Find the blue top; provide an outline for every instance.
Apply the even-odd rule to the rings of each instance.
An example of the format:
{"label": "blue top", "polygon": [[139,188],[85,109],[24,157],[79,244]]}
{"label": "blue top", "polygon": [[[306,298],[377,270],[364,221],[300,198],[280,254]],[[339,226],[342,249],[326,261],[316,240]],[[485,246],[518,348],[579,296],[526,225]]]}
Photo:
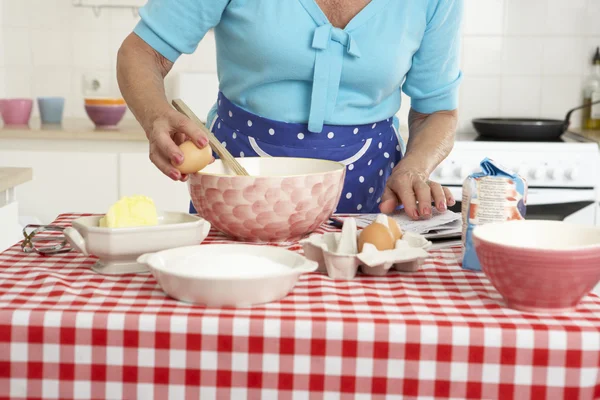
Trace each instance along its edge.
{"label": "blue top", "polygon": [[284,122],[308,123],[310,132],[320,132],[324,123],[332,125],[360,125],[393,117],[398,112],[401,102],[401,90],[409,96],[413,110],[427,114],[438,111],[456,109],[458,102],[458,87],[462,76],[459,68],[460,34],[463,0],[373,0],[342,29],[334,28],[314,0],[150,0],[140,11],[141,20],[133,31],[164,57],[173,62],[183,53],[192,54],[208,30],[214,27],[217,50],[218,75],[221,92],[236,105],[256,115]]}

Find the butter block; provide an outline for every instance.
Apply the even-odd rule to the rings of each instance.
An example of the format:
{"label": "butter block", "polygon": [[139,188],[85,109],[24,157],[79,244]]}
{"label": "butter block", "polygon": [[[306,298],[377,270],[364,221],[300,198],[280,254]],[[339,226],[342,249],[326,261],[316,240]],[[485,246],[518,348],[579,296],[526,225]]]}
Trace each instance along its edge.
{"label": "butter block", "polygon": [[110,207],[105,216],[100,219],[99,226],[109,228],[121,228],[158,225],[158,220],[157,211],[153,200],[146,196],[137,195],[137,196],[124,197]]}

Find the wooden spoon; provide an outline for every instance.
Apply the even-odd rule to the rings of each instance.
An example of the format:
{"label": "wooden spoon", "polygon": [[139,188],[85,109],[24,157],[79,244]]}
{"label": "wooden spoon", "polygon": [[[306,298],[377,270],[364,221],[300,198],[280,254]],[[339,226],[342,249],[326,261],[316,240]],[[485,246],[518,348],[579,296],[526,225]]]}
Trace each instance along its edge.
{"label": "wooden spoon", "polygon": [[223,160],[224,164],[234,171],[237,175],[244,176],[249,176],[249,174],[220,142],[214,135],[201,121],[185,103],[182,99],[176,99],[171,102],[174,108],[192,120],[206,135],[208,137],[210,146],[217,154],[221,160]]}

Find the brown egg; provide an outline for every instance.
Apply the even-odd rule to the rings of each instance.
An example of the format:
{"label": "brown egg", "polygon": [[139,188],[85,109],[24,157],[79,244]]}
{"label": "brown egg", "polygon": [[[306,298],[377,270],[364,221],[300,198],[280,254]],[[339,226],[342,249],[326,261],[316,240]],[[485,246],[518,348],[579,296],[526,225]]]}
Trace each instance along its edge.
{"label": "brown egg", "polygon": [[212,159],[212,150],[209,144],[204,147],[205,148],[200,149],[192,141],[186,141],[179,146],[183,154],[184,158],[183,163],[178,166],[174,166],[183,174],[192,174],[201,170],[211,163]]}
{"label": "brown egg", "polygon": [[359,235],[358,242],[358,251],[361,252],[365,243],[369,243],[375,246],[378,250],[383,251],[393,249],[395,246],[395,241],[393,236],[389,229],[385,225],[378,223],[372,223],[372,224],[364,228]]}
{"label": "brown egg", "polygon": [[403,235],[403,233],[398,224],[392,217],[388,217],[388,223],[389,229],[394,237],[394,241],[402,239]]}

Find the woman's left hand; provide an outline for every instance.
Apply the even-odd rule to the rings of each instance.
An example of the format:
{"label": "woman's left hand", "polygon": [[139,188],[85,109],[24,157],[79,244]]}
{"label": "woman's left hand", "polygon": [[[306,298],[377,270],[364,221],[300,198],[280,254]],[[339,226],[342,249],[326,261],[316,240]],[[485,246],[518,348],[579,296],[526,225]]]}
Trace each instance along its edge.
{"label": "woman's left hand", "polygon": [[452,206],[456,203],[451,193],[448,188],[443,187],[439,184],[430,180],[426,172],[418,168],[405,165],[401,162],[394,169],[387,182],[380,206],[381,212],[387,214],[391,213],[397,208],[399,204],[402,204],[407,215],[415,220],[421,217],[430,218],[432,214],[432,202],[439,211],[445,211],[448,206]]}

